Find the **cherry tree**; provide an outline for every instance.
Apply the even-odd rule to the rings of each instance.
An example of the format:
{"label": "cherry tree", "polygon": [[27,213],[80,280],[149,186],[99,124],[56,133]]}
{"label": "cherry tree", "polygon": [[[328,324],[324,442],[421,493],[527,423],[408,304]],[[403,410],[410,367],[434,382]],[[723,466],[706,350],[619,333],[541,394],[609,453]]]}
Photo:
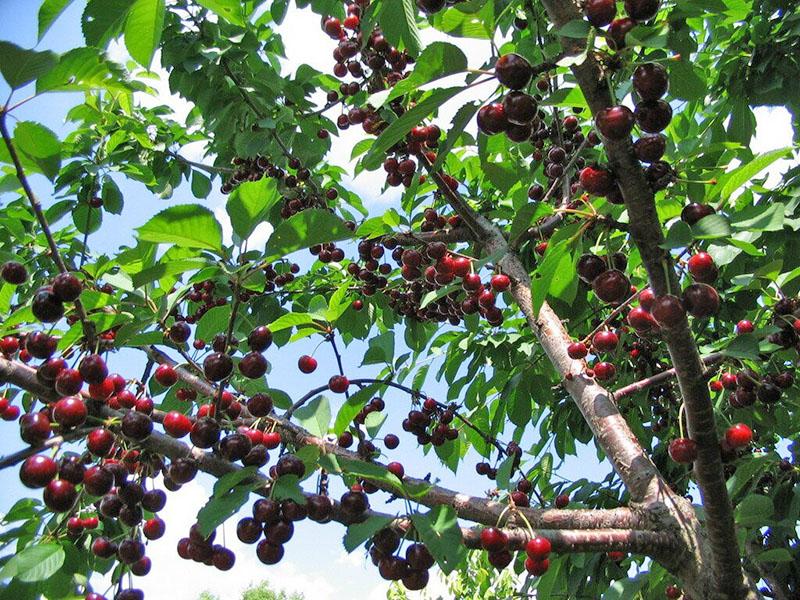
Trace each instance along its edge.
{"label": "cherry tree", "polygon": [[[170,527],[157,514],[198,471],[217,478],[212,495],[177,548],[178,557],[229,571],[237,558],[214,534],[227,520],[266,565],[279,564],[296,528],[334,521],[346,526],[345,550],[367,552],[380,575],[412,591],[425,588],[433,568],[462,574],[455,596],[490,587],[497,571],[514,571],[518,593],[540,597],[795,598],[800,593],[798,399],[794,378],[800,331],[797,166],[769,187],[763,174],[774,162],[795,156],[792,147],[759,154],[752,151],[756,106],[798,107],[798,8],[778,0],[585,0],[246,0],[88,0],[82,18],[84,45],[60,54],[0,42],[0,72],[13,92],[0,111],[2,182],[0,415],[18,426],[20,451],[0,458],[0,469],[16,468],[32,498],[21,498],[3,518],[5,591],[26,598],[142,599],[131,579],[151,570],[147,550]],[[332,54],[329,74],[290,61],[281,42],[282,24],[289,10],[313,10]],[[136,212],[135,199],[119,190],[123,178],[141,184],[165,206],[135,230],[135,244],[104,254],[90,244],[106,217]],[[84,94],[67,115],[71,132],[62,139],[40,123],[15,119],[19,110],[65,90]],[[149,89],[156,54],[172,91],[192,106],[185,123],[135,100]],[[611,469],[602,481],[569,483],[552,466],[589,444]],[[276,352],[296,356],[298,375],[330,371],[328,384],[305,390],[290,389],[269,364]],[[399,200],[378,210],[352,190],[350,174],[376,170]],[[442,470],[476,469],[491,490],[447,489],[436,478]],[[364,134],[351,150],[350,172],[329,162],[333,136],[352,128]],[[233,241],[226,243],[219,217],[204,204],[213,187],[225,194]],[[37,13],[40,39],[72,0],[44,0]],[[459,38],[487,40],[482,68],[470,68]],[[297,350],[309,338],[331,349],[332,363]],[[418,463],[391,460],[399,444],[418,446]],[[91,573],[111,573],[114,591],[93,590]],[[118,65],[105,52],[117,41],[134,60]],[[186,146],[204,143],[206,162],[186,159]],[[446,399],[425,392],[435,378],[447,383]],[[252,235],[265,222],[271,228],[265,245]],[[436,29],[437,41],[423,45],[420,30]],[[179,190],[196,196],[193,204],[177,201]],[[348,349],[364,342],[363,359]]]}

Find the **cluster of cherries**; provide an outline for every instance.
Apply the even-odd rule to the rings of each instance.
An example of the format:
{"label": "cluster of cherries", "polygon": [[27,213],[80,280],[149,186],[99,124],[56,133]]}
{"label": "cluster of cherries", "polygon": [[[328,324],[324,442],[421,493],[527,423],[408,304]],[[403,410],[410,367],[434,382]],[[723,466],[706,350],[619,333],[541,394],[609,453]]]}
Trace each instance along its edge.
{"label": "cluster of cherries", "polygon": [[626,36],[636,25],[653,19],[657,14],[660,7],[660,0],[625,0],[625,9],[628,16],[617,18],[617,11],[616,0],[587,0],[584,6],[584,10],[587,20],[596,27],[601,28],[608,26],[607,34],[609,46],[619,51],[626,46]]}
{"label": "cluster of cherries", "polygon": [[[47,323],[53,323],[61,319],[65,312],[64,303],[73,302],[79,298],[83,288],[81,281],[73,273],[65,272],[56,276],[49,285],[42,286],[33,293],[31,308],[34,315],[38,320]],[[12,285],[23,285],[27,280],[27,270],[23,264],[13,261],[9,261],[3,264],[0,274],[3,280]]]}
{"label": "cluster of cherries", "polygon": [[[501,570],[508,566],[513,560],[513,556],[509,549],[509,540],[507,534],[501,529],[493,527],[482,529],[480,536],[481,547],[488,552],[488,561],[497,569]],[[551,550],[551,542],[546,538],[539,536],[534,536],[526,543],[525,550],[526,555],[525,568],[531,575],[540,576],[547,572],[549,568],[549,557]]]}
{"label": "cluster of cherries", "polygon": [[431,444],[435,446],[441,446],[449,440],[456,440],[460,431],[452,425],[455,414],[455,406],[444,407],[432,398],[426,398],[422,403],[420,410],[412,409],[402,423],[402,429],[416,436],[419,445]]}
{"label": "cluster of cherries", "polygon": [[[437,124],[421,125],[413,127],[404,140],[400,140],[389,149],[388,155],[383,164],[384,170],[387,174],[386,181],[387,185],[394,187],[402,185],[407,188],[412,185],[414,175],[418,168],[417,162],[411,157],[423,155],[425,160],[432,164],[436,161],[437,154],[432,150],[438,147],[441,131]],[[458,188],[458,182],[449,175],[442,174],[446,182],[452,189]],[[425,175],[421,175],[419,179],[420,183],[424,183],[426,179]]]}
{"label": "cluster of cherries", "polygon": [[370,557],[374,565],[378,567],[380,577],[390,581],[400,581],[409,590],[421,590],[426,586],[429,580],[429,571],[436,562],[425,544],[417,542],[406,545],[404,557],[399,556],[399,551],[401,544],[401,538],[394,530],[386,528],[379,531],[371,538],[369,552]]}

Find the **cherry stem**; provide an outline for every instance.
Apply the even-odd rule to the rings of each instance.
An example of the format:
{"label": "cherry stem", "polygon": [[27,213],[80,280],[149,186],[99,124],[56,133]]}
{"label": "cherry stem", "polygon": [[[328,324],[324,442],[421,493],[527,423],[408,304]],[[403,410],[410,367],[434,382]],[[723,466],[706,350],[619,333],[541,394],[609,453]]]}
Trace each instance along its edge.
{"label": "cherry stem", "polygon": [[[593,330],[580,341],[586,345],[589,345],[595,334],[607,327],[609,323],[613,320],[629,305],[638,298],[639,293],[632,294],[621,304],[616,308]],[[650,286],[645,286],[642,291],[648,288]]]}

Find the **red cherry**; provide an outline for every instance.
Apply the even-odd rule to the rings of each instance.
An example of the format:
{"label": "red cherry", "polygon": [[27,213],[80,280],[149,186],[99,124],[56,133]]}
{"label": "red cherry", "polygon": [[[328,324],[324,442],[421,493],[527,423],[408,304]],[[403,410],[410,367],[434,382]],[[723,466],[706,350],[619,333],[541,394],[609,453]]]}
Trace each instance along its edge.
{"label": "red cherry", "polygon": [[66,512],[72,508],[78,495],[74,485],[68,481],[63,479],[53,479],[45,488],[43,498],[46,505],[54,512]]}
{"label": "red cherry", "polygon": [[665,588],[665,595],[667,599],[673,600],[677,600],[682,596],[682,592],[680,588],[674,585],[670,585]]}
{"label": "red cherry", "polygon": [[722,375],[720,380],[722,385],[725,389],[732,390],[736,388],[738,384],[736,374],[728,372]]}
{"label": "red cherry", "polygon": [[159,384],[165,387],[169,387],[175,384],[178,380],[178,376],[177,372],[173,366],[166,364],[161,364],[156,369],[154,373],[154,377]]}
{"label": "red cherry", "polygon": [[601,331],[595,334],[592,339],[592,347],[599,352],[613,352],[616,348],[619,342],[619,339],[616,333],[607,330],[605,331]]}
{"label": "red cherry", "polygon": [[753,433],[750,427],[743,423],[738,423],[728,428],[725,433],[725,440],[730,447],[735,448],[745,447],[751,443],[753,439]]}
{"label": "red cherry", "polygon": [[742,334],[752,333],[754,330],[754,326],[752,322],[748,320],[740,320],[736,326],[736,333],[741,335]]}
{"label": "red cherry", "polygon": [[340,375],[334,375],[329,380],[329,387],[332,392],[337,393],[344,393],[349,388],[350,383],[347,377]]}
{"label": "red cherry", "polygon": [[298,363],[298,367],[300,371],[306,374],[309,374],[315,371],[317,367],[317,360],[311,356],[304,355],[299,358]]}
{"label": "red cherry", "polygon": [[614,378],[616,374],[616,370],[615,366],[611,363],[607,362],[602,362],[595,365],[593,369],[595,378],[599,381],[606,381],[610,380]]}
{"label": "red cherry", "polygon": [[390,462],[387,466],[387,470],[398,478],[403,480],[404,474],[404,468],[402,464],[398,462]]}
{"label": "red cherry", "polygon": [[628,314],[627,319],[628,324],[636,330],[637,332],[642,333],[658,328],[658,323],[652,314],[641,306],[638,307],[634,307]]}
{"label": "red cherry", "polygon": [[703,283],[697,283],[689,286],[683,291],[683,302],[689,314],[696,318],[701,318],[710,316],[718,312],[720,305],[720,299],[716,290],[712,287]]}
{"label": "red cherry", "polygon": [[[456,276],[466,278],[470,277],[469,271],[471,267],[471,262],[468,258],[464,257],[456,257],[453,261],[453,274]],[[471,274],[478,278],[478,282],[480,283],[480,277],[475,274]]]}
{"label": "red cherry", "polygon": [[20,468],[20,480],[27,488],[41,488],[46,486],[56,477],[58,470],[58,465],[52,458],[41,455],[35,455],[26,459],[22,464]]}
{"label": "red cherry", "polygon": [[19,342],[18,338],[11,336],[7,336],[0,340],[0,352],[6,355],[11,355],[15,353],[19,350]]}
{"label": "red cherry", "polygon": [[536,576],[540,576],[547,572],[549,568],[549,559],[546,558],[539,560],[528,557],[525,561],[525,569],[532,575]]}
{"label": "red cherry", "polygon": [[711,283],[718,277],[718,270],[711,255],[705,252],[699,252],[688,259],[688,269],[694,280],[703,283]]}
{"label": "red cherry", "polygon": [[21,415],[21,410],[19,406],[14,405],[10,405],[5,408],[0,415],[0,419],[1,418],[6,421],[14,421]]}
{"label": "red cherry", "polygon": [[485,550],[493,553],[505,550],[508,544],[508,538],[505,532],[495,527],[490,527],[482,530],[480,535],[481,545]]}
{"label": "red cherry", "polygon": [[496,274],[491,279],[491,285],[494,290],[498,292],[502,292],[506,290],[510,286],[511,280],[507,275],[503,274]]}
{"label": "red cherry", "polygon": [[188,434],[192,428],[192,422],[187,416],[177,411],[170,411],[164,416],[163,423],[164,430],[171,436],[177,438],[181,438]]}
{"label": "red cherry", "polygon": [[568,505],[570,500],[569,495],[565,494],[561,494],[556,497],[554,505],[558,509],[563,509]]}
{"label": "red cherry", "polygon": [[631,294],[631,289],[630,282],[623,272],[613,269],[604,272],[597,276],[592,283],[592,288],[598,298],[607,303],[616,303],[624,301]]}
{"label": "red cherry", "polygon": [[624,106],[613,106],[602,110],[598,112],[595,120],[596,127],[605,138],[616,140],[626,139],[630,134],[635,124],[635,120],[634,113],[628,108]]}
{"label": "red cherry", "polygon": [[87,437],[87,449],[94,455],[100,457],[107,456],[114,444],[114,436],[112,432],[107,429],[99,428],[90,432]]}
{"label": "red cherry", "polygon": [[574,360],[579,360],[584,358],[588,355],[588,350],[585,344],[581,342],[574,342],[569,344],[567,348],[567,352],[568,356]]}
{"label": "red cherry", "polygon": [[657,323],[665,327],[672,327],[677,325],[685,318],[685,310],[682,300],[676,296],[668,294],[655,299],[652,305],[652,314]]}
{"label": "red cherry", "polygon": [[615,0],[588,0],[585,5],[584,10],[588,21],[596,27],[604,27],[612,22],[617,12],[616,4]]}
{"label": "red cherry", "polygon": [[625,553],[620,551],[610,551],[606,554],[610,561],[611,560],[615,562],[619,562],[623,560],[625,556]]}
{"label": "red cherry", "polygon": [[86,405],[80,398],[73,396],[69,396],[59,400],[54,406],[53,411],[53,417],[56,422],[63,427],[67,428],[76,427],[82,424],[86,420],[88,413]]}
{"label": "red cherry", "polygon": [[94,399],[99,400],[103,400],[112,395],[115,391],[115,383],[109,376],[99,384],[89,384],[89,395]]}
{"label": "red cherry", "polygon": [[793,323],[793,329],[796,331],[794,332],[800,333],[800,319],[795,319]]}
{"label": "red cherry", "polygon": [[271,432],[265,432],[263,436],[263,445],[268,449],[275,449],[280,445],[281,441],[281,436],[279,432],[275,431]]}
{"label": "red cherry", "polygon": [[713,380],[709,382],[709,387],[711,391],[715,392],[719,392],[723,390],[723,385],[721,381],[719,380]]}
{"label": "red cherry", "polygon": [[546,538],[538,536],[528,541],[526,545],[526,552],[529,557],[535,559],[543,559],[547,558],[551,550],[551,542]]}
{"label": "red cherry", "polygon": [[692,463],[697,457],[697,445],[695,441],[688,438],[678,438],[671,441],[668,448],[668,452],[670,456],[675,462],[687,464]]}
{"label": "red cherry", "polygon": [[581,170],[579,177],[580,184],[586,192],[593,195],[604,196],[613,191],[616,184],[613,176],[608,170],[598,166],[588,166]]}

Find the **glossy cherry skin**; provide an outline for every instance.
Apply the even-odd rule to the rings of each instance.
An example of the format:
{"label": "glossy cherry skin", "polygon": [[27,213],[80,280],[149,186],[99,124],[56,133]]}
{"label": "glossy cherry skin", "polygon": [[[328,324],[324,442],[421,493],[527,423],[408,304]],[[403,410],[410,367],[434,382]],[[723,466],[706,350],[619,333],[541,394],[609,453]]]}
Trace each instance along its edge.
{"label": "glossy cherry skin", "polygon": [[750,444],[753,440],[753,433],[750,427],[743,423],[737,423],[728,428],[725,433],[725,440],[730,447],[735,448],[741,448]]}
{"label": "glossy cherry skin", "polygon": [[596,126],[603,136],[609,139],[620,140],[629,136],[636,122],[634,114],[629,108],[620,105],[606,108],[598,112],[595,121]]}
{"label": "glossy cherry skin", "polygon": [[617,14],[616,0],[587,0],[584,10],[587,20],[596,27],[604,27],[610,24]]}
{"label": "glossy cherry skin", "polygon": [[668,450],[670,457],[676,462],[686,464],[692,463],[697,457],[697,445],[695,441],[688,438],[678,438],[670,442]]}
{"label": "glossy cherry skin", "polygon": [[58,465],[52,458],[41,455],[35,455],[26,459],[22,464],[20,468],[20,481],[27,487],[35,489],[45,487],[56,477],[58,470]]}

